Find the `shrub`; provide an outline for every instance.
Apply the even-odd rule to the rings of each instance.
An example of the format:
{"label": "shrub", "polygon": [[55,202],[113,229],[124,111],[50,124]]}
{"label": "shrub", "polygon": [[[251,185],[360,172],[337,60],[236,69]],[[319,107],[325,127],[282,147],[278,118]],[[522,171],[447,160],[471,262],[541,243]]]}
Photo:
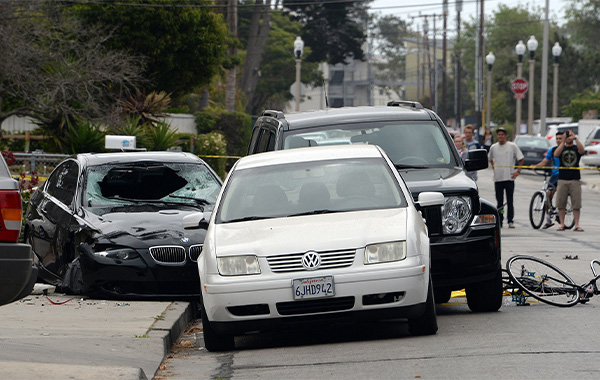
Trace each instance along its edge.
{"label": "shrub", "polygon": [[224,179],[227,173],[227,158],[219,158],[201,157],[204,156],[221,156],[226,155],[227,148],[227,144],[222,132],[216,131],[198,135],[196,139],[195,149],[194,153],[198,155],[223,179]]}

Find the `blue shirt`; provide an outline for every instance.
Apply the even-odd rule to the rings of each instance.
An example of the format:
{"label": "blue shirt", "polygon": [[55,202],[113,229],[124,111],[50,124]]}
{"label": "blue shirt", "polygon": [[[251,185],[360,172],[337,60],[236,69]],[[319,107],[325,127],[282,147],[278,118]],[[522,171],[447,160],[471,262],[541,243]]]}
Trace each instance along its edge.
{"label": "blue shirt", "polygon": [[558,166],[559,168],[560,164],[560,159],[554,156],[554,148],[550,148],[547,152],[545,158],[546,159],[552,162],[553,169],[552,169],[551,173],[551,177],[557,177],[559,172]]}

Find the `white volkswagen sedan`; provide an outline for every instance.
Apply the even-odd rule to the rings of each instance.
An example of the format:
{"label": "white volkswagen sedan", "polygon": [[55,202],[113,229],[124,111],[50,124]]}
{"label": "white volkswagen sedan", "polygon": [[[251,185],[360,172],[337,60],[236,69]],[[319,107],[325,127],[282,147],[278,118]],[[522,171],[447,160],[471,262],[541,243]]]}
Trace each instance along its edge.
{"label": "white volkswagen sedan", "polygon": [[[248,332],[271,328],[280,324],[330,320],[334,321],[348,317],[359,319],[386,319],[407,318],[409,331],[414,335],[436,334],[437,324],[430,274],[430,249],[427,229],[419,209],[426,207],[440,207],[445,203],[442,193],[421,193],[418,202],[414,203],[406,185],[381,148],[371,145],[359,146],[355,145],[295,149],[253,155],[240,159],[231,170],[211,216],[202,252],[198,260],[202,299],[201,312],[206,349],[213,351],[234,349],[234,336]],[[183,223],[186,228],[194,228],[208,221],[197,216],[187,216]]]}

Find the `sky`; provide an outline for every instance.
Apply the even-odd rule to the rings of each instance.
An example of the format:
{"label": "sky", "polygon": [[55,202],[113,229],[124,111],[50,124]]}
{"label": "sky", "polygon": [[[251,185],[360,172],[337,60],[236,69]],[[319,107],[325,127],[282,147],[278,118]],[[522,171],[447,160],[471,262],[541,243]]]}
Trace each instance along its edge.
{"label": "sky", "polygon": [[[390,14],[402,18],[408,18],[415,16],[429,14],[442,14],[443,10],[443,0],[375,0],[371,5],[372,12],[380,13],[385,15]],[[497,10],[500,3],[509,7],[516,7],[521,4],[529,9],[533,9],[533,7],[545,8],[546,0],[486,0],[484,4],[484,13],[488,15]],[[549,0],[550,8],[549,13],[551,19],[557,20],[559,24],[564,24],[564,19],[565,9],[572,2],[569,0]],[[461,12],[461,21],[465,21],[476,17],[477,9],[476,0],[463,0],[463,8]],[[449,13],[448,22],[449,26],[456,26],[456,0],[448,0],[448,9]]]}

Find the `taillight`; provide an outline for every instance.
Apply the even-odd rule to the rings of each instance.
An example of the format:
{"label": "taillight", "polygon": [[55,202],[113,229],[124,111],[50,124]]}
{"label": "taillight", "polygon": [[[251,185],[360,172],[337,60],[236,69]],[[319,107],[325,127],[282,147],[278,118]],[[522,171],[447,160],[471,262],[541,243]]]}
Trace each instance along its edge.
{"label": "taillight", "polygon": [[9,191],[0,191],[0,241],[11,242],[16,242],[18,241],[21,229],[22,217],[22,204],[20,192],[13,190]]}
{"label": "taillight", "polygon": [[590,145],[596,145],[600,142],[597,141],[592,141]]}

